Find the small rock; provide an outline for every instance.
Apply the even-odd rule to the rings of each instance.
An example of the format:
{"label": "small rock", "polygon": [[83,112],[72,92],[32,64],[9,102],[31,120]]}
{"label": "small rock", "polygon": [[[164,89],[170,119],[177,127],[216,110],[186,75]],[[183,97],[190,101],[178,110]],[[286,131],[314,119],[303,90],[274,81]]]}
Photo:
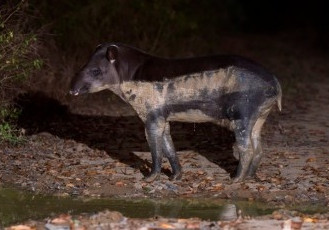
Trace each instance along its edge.
{"label": "small rock", "polygon": [[48,230],[70,230],[70,226],[68,225],[57,225],[49,223],[48,223],[46,224],[45,225],[45,229]]}
{"label": "small rock", "polygon": [[294,217],[292,220],[291,225],[292,229],[297,229],[295,230],[300,229],[301,229],[303,222],[303,220],[299,217]]}
{"label": "small rock", "polygon": [[283,215],[279,212],[278,211],[274,211],[272,214],[272,217],[276,220],[282,220],[283,219]]}
{"label": "small rock", "polygon": [[220,220],[227,221],[229,221],[237,219],[237,214],[236,205],[232,204],[226,204],[220,214]]}

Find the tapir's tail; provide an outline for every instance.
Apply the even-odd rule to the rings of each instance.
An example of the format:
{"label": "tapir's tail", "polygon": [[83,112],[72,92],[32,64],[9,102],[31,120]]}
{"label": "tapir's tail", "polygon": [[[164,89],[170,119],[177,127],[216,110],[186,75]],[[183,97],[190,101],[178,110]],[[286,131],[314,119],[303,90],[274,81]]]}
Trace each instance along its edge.
{"label": "tapir's tail", "polygon": [[274,77],[275,81],[278,94],[277,95],[277,105],[280,112],[282,109],[282,91],[281,86],[279,82],[276,77]]}

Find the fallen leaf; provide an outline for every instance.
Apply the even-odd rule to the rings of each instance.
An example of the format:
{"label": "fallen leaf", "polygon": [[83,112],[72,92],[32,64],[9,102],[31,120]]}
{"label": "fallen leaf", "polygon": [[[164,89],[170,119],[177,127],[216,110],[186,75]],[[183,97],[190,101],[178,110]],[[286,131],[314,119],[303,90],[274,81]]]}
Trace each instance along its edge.
{"label": "fallen leaf", "polygon": [[66,184],[66,187],[72,188],[76,186],[75,185],[71,183],[67,183],[69,184]]}
{"label": "fallen leaf", "polygon": [[325,191],[325,187],[323,185],[319,184],[317,185],[315,185],[314,188],[317,192],[324,193]]}
{"label": "fallen leaf", "polygon": [[168,223],[161,223],[159,227],[165,229],[174,229],[176,228],[172,225]]}
{"label": "fallen leaf", "polygon": [[249,189],[249,186],[246,184],[242,184],[241,187],[244,191],[245,190]]}
{"label": "fallen leaf", "polygon": [[278,185],[282,183],[282,178],[276,177],[274,177],[270,179],[271,181],[271,183],[273,183],[277,185]]}
{"label": "fallen leaf", "polygon": [[315,218],[305,217],[303,219],[304,222],[313,223],[319,222],[317,221],[319,220]]}
{"label": "fallen leaf", "polygon": [[211,189],[213,191],[219,191],[224,189],[225,187],[222,183],[218,183],[214,185],[213,185]]}
{"label": "fallen leaf", "polygon": [[186,225],[186,229],[200,229],[200,221],[196,222],[198,221],[191,221],[193,222],[188,222]]}
{"label": "fallen leaf", "polygon": [[86,227],[82,226],[75,226],[70,228],[73,230],[86,230]]}
{"label": "fallen leaf", "polygon": [[123,187],[125,184],[121,181],[119,181],[114,184],[119,187]]}
{"label": "fallen leaf", "polygon": [[93,176],[98,174],[98,172],[96,171],[87,171],[86,174],[88,176]]}
{"label": "fallen leaf", "polygon": [[11,230],[33,230],[36,228],[31,228],[30,226],[22,225],[15,225],[17,226],[12,226],[8,229]]}
{"label": "fallen leaf", "polygon": [[115,167],[125,167],[126,165],[125,164],[120,162],[116,162],[115,165]]}
{"label": "fallen leaf", "polygon": [[265,174],[260,172],[258,173],[257,174],[257,179],[259,179],[261,181],[266,181],[268,178],[269,177]]}
{"label": "fallen leaf", "polygon": [[291,155],[287,156],[287,159],[299,159],[299,157],[294,155]]}
{"label": "fallen leaf", "polygon": [[213,177],[209,176],[205,178],[207,179],[205,180],[212,181],[215,179]]}
{"label": "fallen leaf", "polygon": [[266,189],[266,187],[261,185],[259,186],[257,186],[257,190],[260,192],[261,192]]}
{"label": "fallen leaf", "polygon": [[48,171],[49,174],[54,175],[58,174],[59,173],[55,170],[52,169]]}
{"label": "fallen leaf", "polygon": [[204,180],[200,183],[199,184],[197,188],[201,189],[205,189],[206,188],[208,184],[207,181]]}
{"label": "fallen leaf", "polygon": [[198,169],[197,174],[202,175],[206,174],[205,173],[204,171],[200,170],[199,171]]}
{"label": "fallen leaf", "polygon": [[51,223],[54,224],[65,224],[71,222],[71,220],[72,220],[70,215],[66,214],[61,214],[60,216],[51,220]]}
{"label": "fallen leaf", "polygon": [[307,163],[316,161],[316,158],[312,157],[310,159],[309,157],[306,161]]}

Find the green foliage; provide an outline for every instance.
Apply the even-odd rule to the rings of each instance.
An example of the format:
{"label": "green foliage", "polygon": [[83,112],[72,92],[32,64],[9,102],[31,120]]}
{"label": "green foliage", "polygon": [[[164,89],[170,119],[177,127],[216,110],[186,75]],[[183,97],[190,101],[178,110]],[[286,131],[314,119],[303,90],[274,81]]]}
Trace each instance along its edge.
{"label": "green foliage", "polygon": [[15,125],[19,116],[20,112],[17,108],[5,107],[1,107],[0,110],[0,143],[4,142],[16,145],[24,141],[24,139],[21,134],[22,134],[16,127]]}
{"label": "green foliage", "polygon": [[5,89],[13,85],[25,80],[36,70],[40,69],[42,65],[42,60],[37,57],[36,50],[37,39],[35,34],[25,32],[24,23],[23,25],[15,24],[18,22],[15,17],[17,13],[21,10],[22,5],[24,1],[22,1],[12,9],[9,6],[1,11],[0,18],[1,31],[0,38],[0,89]]}
{"label": "green foliage", "polygon": [[27,24],[28,20],[28,17],[25,12],[27,6],[27,1],[22,0],[15,4],[11,1],[1,4],[0,17],[0,93],[0,142],[8,141],[11,143],[18,143],[20,139],[18,136],[18,132],[15,127],[15,123],[17,119],[18,111],[14,109],[12,100],[19,92],[20,87],[28,82],[28,79],[34,72],[42,67],[43,62],[39,57],[37,53],[38,49],[38,42],[36,34],[31,31]]}

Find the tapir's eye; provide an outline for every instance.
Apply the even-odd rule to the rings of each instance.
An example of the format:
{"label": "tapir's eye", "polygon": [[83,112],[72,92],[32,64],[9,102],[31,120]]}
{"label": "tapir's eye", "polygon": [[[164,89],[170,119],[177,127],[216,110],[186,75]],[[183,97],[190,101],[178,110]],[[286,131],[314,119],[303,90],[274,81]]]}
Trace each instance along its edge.
{"label": "tapir's eye", "polygon": [[101,71],[98,67],[97,69],[93,69],[92,72],[93,76],[97,76],[101,74]]}

